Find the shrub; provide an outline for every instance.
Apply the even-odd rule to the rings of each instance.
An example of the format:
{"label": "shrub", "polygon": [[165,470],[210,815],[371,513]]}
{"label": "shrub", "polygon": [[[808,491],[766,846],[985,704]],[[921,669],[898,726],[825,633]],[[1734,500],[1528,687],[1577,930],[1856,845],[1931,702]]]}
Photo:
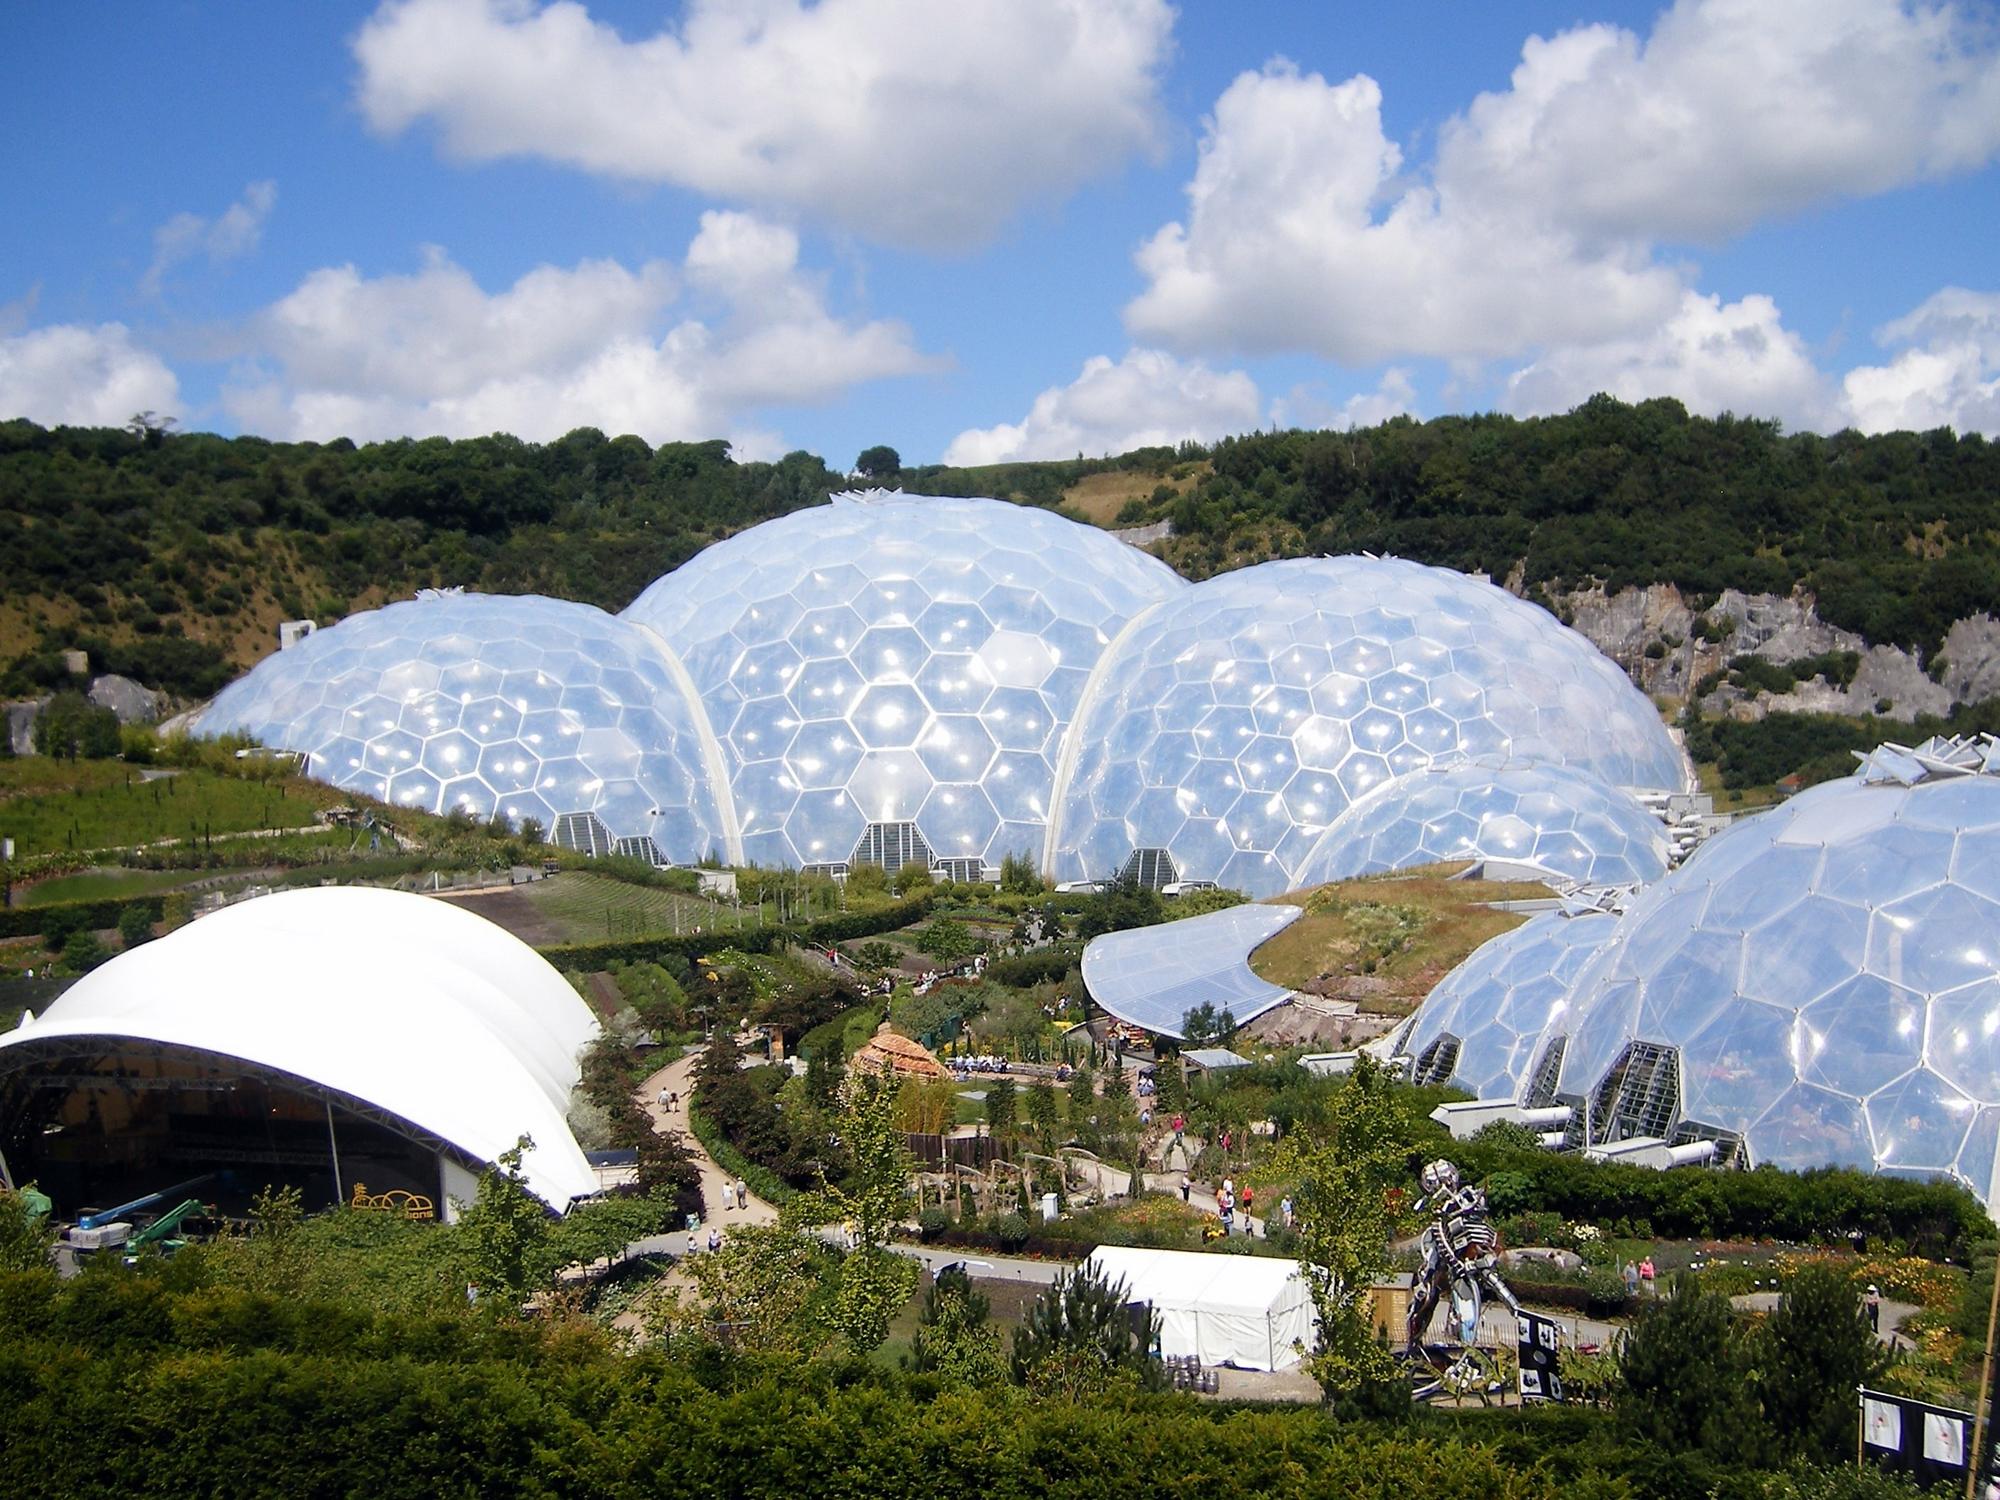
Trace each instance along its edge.
{"label": "shrub", "polygon": [[950,1227],[952,1221],[946,1211],[937,1207],[925,1207],[918,1216],[918,1224],[920,1236],[925,1242],[933,1241]]}
{"label": "shrub", "polygon": [[1010,1212],[996,1216],[993,1225],[994,1234],[1003,1250],[1016,1251],[1026,1244],[1031,1230],[1028,1221],[1022,1214]]}

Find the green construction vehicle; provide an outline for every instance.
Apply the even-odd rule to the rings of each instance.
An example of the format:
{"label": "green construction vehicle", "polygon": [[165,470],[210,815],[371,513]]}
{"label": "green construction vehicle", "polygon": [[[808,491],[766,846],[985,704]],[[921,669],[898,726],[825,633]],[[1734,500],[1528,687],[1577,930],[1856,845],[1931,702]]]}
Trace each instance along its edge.
{"label": "green construction vehicle", "polygon": [[135,1231],[123,1246],[125,1265],[136,1264],[139,1251],[150,1245],[157,1246],[162,1254],[170,1255],[185,1245],[185,1239],[175,1237],[175,1232],[187,1218],[200,1214],[213,1214],[216,1209],[197,1198],[190,1198],[164,1213],[142,1229]]}

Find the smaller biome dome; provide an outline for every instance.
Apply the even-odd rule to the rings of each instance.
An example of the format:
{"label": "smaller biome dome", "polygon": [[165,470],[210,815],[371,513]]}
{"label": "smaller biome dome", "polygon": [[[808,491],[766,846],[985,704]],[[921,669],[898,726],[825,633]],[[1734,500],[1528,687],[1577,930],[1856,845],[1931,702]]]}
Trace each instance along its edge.
{"label": "smaller biome dome", "polygon": [[38,1016],[0,1038],[0,1075],[68,1040],[151,1043],[233,1058],[342,1094],[432,1133],[478,1163],[492,1163],[524,1134],[534,1139],[522,1167],[527,1186],[557,1210],[597,1189],[596,1177],[566,1123],[571,1091],[580,1077],[580,1052],[598,1032],[589,1009],[557,971],[525,944],[485,919],[441,900],[372,887],[326,887],[279,893],[238,903],[115,957],[77,982]]}
{"label": "smaller biome dome", "polygon": [[1042,848],[1062,738],[1101,653],[1131,618],[1188,587],[1171,569],[1104,531],[1035,508],[987,499],[916,496],[895,491],[834,495],[831,503],[779,516],[717,543],[649,586],[622,615],[658,634],[685,663],[722,746],[747,859],[779,866],[840,864],[858,856],[889,863],[921,855],[993,869],[1011,852],[1033,856]]}
{"label": "smaller biome dome", "polygon": [[247,733],[273,748],[305,753],[312,777],[388,802],[439,814],[460,810],[483,820],[499,815],[516,826],[532,817],[551,835],[567,815],[593,815],[608,840],[650,838],[663,857],[690,863],[712,852],[733,856],[732,828],[705,750],[707,724],[683,687],[684,675],[655,637],[593,607],[539,596],[432,594],[349,617],[269,657],[218,695],[196,724],[201,734]]}
{"label": "smaller biome dome", "polygon": [[1526,1099],[1542,1054],[1543,1038],[1552,1028],[1559,1031],[1574,983],[1590,961],[1618,933],[1618,917],[1603,911],[1570,912],[1546,912],[1481,946],[1434,987],[1397,1043],[1396,1054],[1409,1060],[1411,1080],[1424,1084],[1447,1083],[1485,1100]]}
{"label": "smaller biome dome", "polygon": [[1324,833],[1293,876],[1303,886],[1450,861],[1490,861],[1538,873],[1563,886],[1639,885],[1656,880],[1667,871],[1669,847],[1665,824],[1628,792],[1606,785],[1589,773],[1552,765],[1497,766],[1484,762],[1410,771],[1347,809]]}
{"label": "smaller biome dome", "polygon": [[1903,785],[1850,779],[1814,787],[1775,809],[1742,819],[1700,847],[1686,864],[1634,898],[1613,944],[1579,978],[1570,1013],[1544,1040],[1567,1030],[1558,1093],[1589,1108],[1589,1134],[1597,1143],[1639,1136],[1718,1136],[1740,1140],[1752,1162],[1799,1169],[1836,1164],[1914,1176],[1946,1173],[1986,1193],[2000,1130],[2000,777],[1967,775]]}
{"label": "smaller biome dome", "polygon": [[1072,734],[1073,766],[1064,778],[1044,864],[1057,879],[1101,878],[1120,868],[1135,849],[1165,849],[1183,878],[1211,879],[1257,896],[1292,890],[1311,847],[1347,808],[1401,775],[1476,760],[1573,768],[1612,786],[1679,791],[1687,784],[1686,763],[1655,708],[1614,663],[1544,610],[1468,575],[1396,559],[1345,557],[1268,562],[1204,580],[1132,628],[1102,662]]}

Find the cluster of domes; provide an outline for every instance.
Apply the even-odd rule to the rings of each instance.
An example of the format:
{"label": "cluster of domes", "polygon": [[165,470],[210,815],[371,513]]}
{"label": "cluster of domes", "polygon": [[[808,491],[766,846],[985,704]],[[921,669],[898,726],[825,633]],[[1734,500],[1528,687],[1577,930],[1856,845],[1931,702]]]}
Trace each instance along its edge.
{"label": "cluster of domes", "polygon": [[1950,1175],[1986,1194],[2000,1137],[2000,774],[2000,751],[1991,743],[1948,742],[1877,752],[1853,777],[1812,788],[1774,809],[1737,820],[1677,869],[1635,895],[1621,917],[1547,915],[1482,948],[1438,987],[1399,1046],[1425,1076],[1524,1104],[1570,1103],[1578,1136],[1598,1145],[1639,1137],[1717,1140],[1752,1163],[1804,1168],[1837,1163],[1917,1176]]}
{"label": "cluster of domes", "polygon": [[624,841],[650,857],[825,867],[920,860],[969,876],[1022,854],[1059,879],[1102,879],[1133,867],[1154,881],[1208,879],[1258,896],[1404,859],[1489,858],[1532,866],[1566,882],[1644,879],[1663,866],[1662,834],[1631,793],[1682,790],[1687,766],[1659,715],[1615,665],[1543,611],[1479,579],[1393,559],[1349,558],[1270,562],[1193,584],[1107,533],[1040,510],[993,501],[864,492],[767,522],[717,544],[649,587],[621,616],[536,597],[431,596],[351,618],[266,661],[216,699],[199,726],[309,753],[311,774],[406,805],[537,820],[592,848]]}

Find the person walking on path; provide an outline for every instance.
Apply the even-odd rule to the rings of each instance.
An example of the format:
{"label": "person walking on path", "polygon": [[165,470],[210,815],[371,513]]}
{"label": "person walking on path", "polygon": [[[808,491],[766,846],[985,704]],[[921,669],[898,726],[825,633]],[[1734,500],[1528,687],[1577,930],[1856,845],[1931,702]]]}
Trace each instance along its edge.
{"label": "person walking on path", "polygon": [[1636,1265],[1628,1258],[1622,1269],[1622,1276],[1628,1300],[1636,1299],[1639,1291],[1640,1274]]}
{"label": "person walking on path", "polygon": [[1294,1206],[1292,1198],[1288,1195],[1281,1200],[1281,1219],[1284,1228],[1288,1231],[1294,1228]]}
{"label": "person walking on path", "polygon": [[746,1181],[739,1176],[735,1183],[736,1196],[739,1206],[747,1210],[751,1201]]}
{"label": "person walking on path", "polygon": [[1871,1283],[1867,1289],[1864,1301],[1871,1329],[1879,1333],[1881,1308],[1881,1299],[1878,1286]]}
{"label": "person walking on path", "polygon": [[1189,1176],[1184,1173],[1180,1178],[1179,1189],[1185,1205],[1190,1201],[1191,1188],[1192,1184]]}
{"label": "person walking on path", "polygon": [[711,1227],[708,1235],[707,1246],[710,1253],[720,1252],[723,1242],[723,1237],[719,1227]]}
{"label": "person walking on path", "polygon": [[725,1179],[722,1185],[722,1193],[723,1207],[725,1211],[733,1211],[736,1206],[736,1199],[734,1186],[732,1182]]}
{"label": "person walking on path", "polygon": [[1655,1267],[1649,1253],[1641,1260],[1638,1271],[1645,1295],[1650,1297],[1657,1296],[1656,1275]]}

